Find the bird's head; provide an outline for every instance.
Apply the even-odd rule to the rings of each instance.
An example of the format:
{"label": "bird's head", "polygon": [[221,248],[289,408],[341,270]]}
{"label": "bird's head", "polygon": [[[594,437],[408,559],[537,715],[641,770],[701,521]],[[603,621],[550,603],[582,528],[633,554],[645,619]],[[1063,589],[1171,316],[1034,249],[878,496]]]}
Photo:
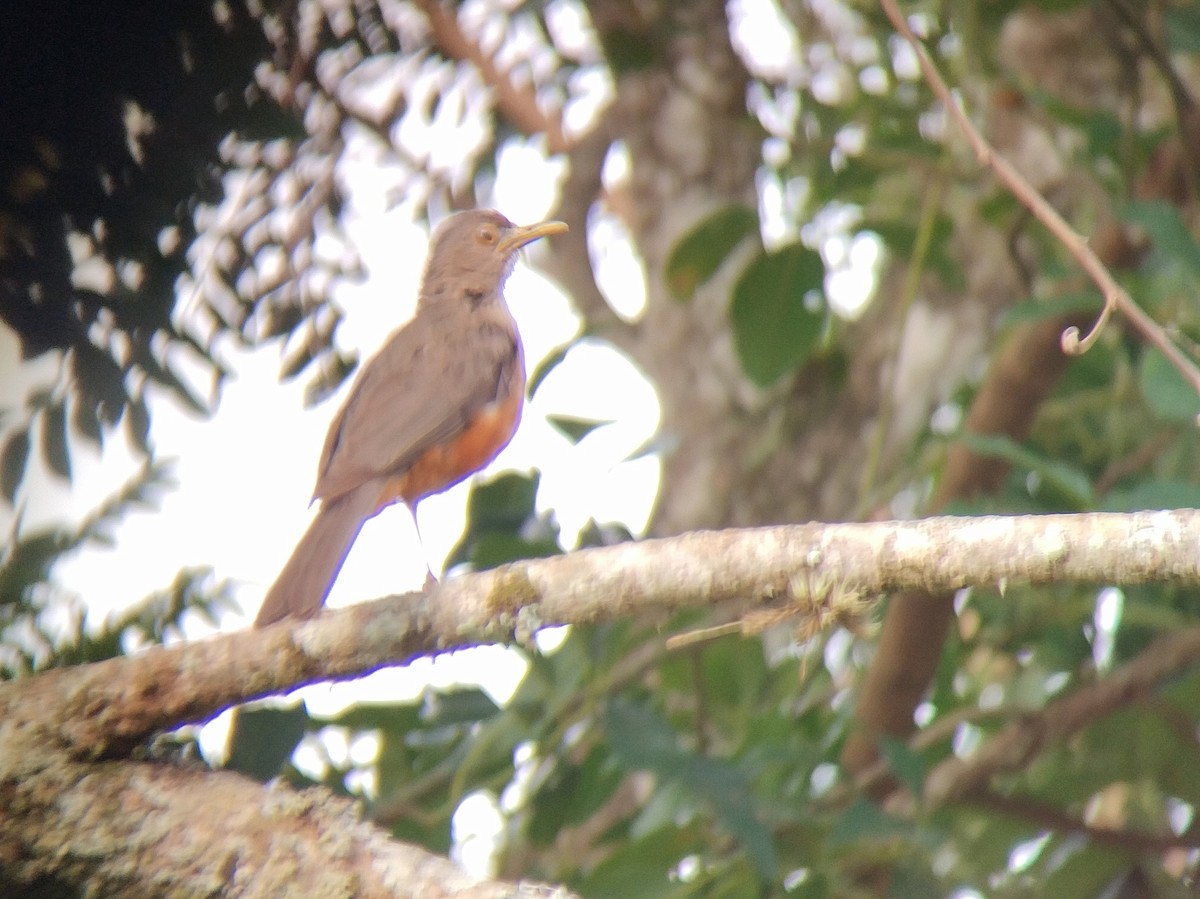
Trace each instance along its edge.
{"label": "bird's head", "polygon": [[566,232],[569,228],[564,222],[548,221],[526,226],[517,226],[496,210],[471,210],[453,215],[442,222],[434,232],[422,289],[422,302],[461,297],[479,301],[493,294],[498,296],[515,263],[517,252],[526,245],[542,237]]}

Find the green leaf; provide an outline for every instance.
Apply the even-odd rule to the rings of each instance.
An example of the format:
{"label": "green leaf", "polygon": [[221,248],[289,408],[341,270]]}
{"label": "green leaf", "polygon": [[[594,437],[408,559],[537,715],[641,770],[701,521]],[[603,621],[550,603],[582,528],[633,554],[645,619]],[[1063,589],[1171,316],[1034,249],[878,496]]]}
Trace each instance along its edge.
{"label": "green leaf", "polygon": [[630,27],[623,24],[616,24],[600,30],[603,52],[614,74],[621,74],[640,71],[650,68],[660,61],[662,55],[663,38],[653,34],[653,29],[643,29],[639,27]]}
{"label": "green leaf", "polygon": [[540,476],[508,473],[489,482],[474,484],[468,503],[467,524],[465,533],[446,559],[446,569],[468,562],[474,570],[484,570],[516,559],[542,557],[560,553],[557,527],[548,515],[537,516],[536,499]]}
{"label": "green leaf", "polygon": [[525,475],[514,473],[507,473],[488,482],[476,484],[471,492],[468,507],[468,517],[472,524],[481,527],[509,527],[521,524],[535,512],[535,504],[540,478],[537,474]]}
{"label": "green leaf", "polygon": [[596,429],[613,423],[613,420],[596,420],[580,418],[569,416],[561,416],[547,415],[547,422],[566,437],[573,445],[577,444],[590,433]]}
{"label": "green leaf", "polygon": [[40,439],[43,458],[50,469],[65,480],[71,481],[71,462],[68,444],[66,410],[63,402],[56,402],[49,405],[41,414],[41,424]]}
{"label": "green leaf", "polygon": [[527,379],[526,392],[527,397],[531,399],[549,374],[563,361],[570,350],[574,347],[575,343],[571,342],[558,348],[544,359]]}
{"label": "green leaf", "polygon": [[266,781],[277,776],[290,758],[298,743],[312,723],[303,704],[298,703],[289,709],[267,708],[244,708],[237,711],[229,759],[226,764],[227,769],[239,772],[260,781]]}
{"label": "green leaf", "polygon": [[530,838],[536,843],[550,846],[563,829],[584,821],[598,810],[614,793],[622,780],[622,771],[612,760],[602,745],[596,745],[581,764],[575,764],[567,757],[559,757],[549,779],[539,791],[536,802],[531,803],[532,816],[529,827]]}
{"label": "green leaf", "polygon": [[24,476],[30,448],[30,436],[27,428],[21,428],[9,436],[0,455],[0,490],[10,505],[14,502],[17,490]]}
{"label": "green leaf", "polygon": [[919,755],[911,750],[906,743],[893,737],[884,736],[879,741],[879,750],[892,773],[915,796],[922,797],[925,779],[925,765]]}
{"label": "green leaf", "polygon": [[71,420],[74,430],[98,448],[103,448],[103,431],[97,409],[83,397],[77,396],[73,399]]}
{"label": "green leaf", "polygon": [[359,357],[357,353],[344,353],[335,351],[326,355],[318,373],[305,387],[303,403],[306,408],[310,408],[327,399],[335,393],[345,381],[358,367]]}
{"label": "green leaf", "polygon": [[888,814],[876,804],[864,799],[859,799],[838,816],[836,823],[829,837],[830,845],[837,846],[867,840],[871,841],[911,836],[913,831],[911,822],[901,820]]}
{"label": "green leaf", "polygon": [[488,694],[479,688],[460,686],[445,690],[429,690],[425,695],[425,705],[423,711],[423,719],[426,727],[443,727],[466,723],[473,724],[493,717],[499,713],[500,709]]}
{"label": "green leaf", "polygon": [[1165,256],[1187,267],[1195,274],[1200,274],[1200,248],[1176,206],[1165,201],[1141,201],[1128,203],[1123,210],[1123,217],[1128,223],[1141,226],[1147,233],[1156,250]]}
{"label": "green leaf", "polygon": [[1105,496],[1100,511],[1125,512],[1148,510],[1192,508],[1200,508],[1200,485],[1180,480],[1165,479],[1140,482],[1127,489],[1112,491]]}
{"label": "green leaf", "polygon": [[756,257],[742,274],[734,288],[731,314],[736,346],[743,369],[749,378],[760,386],[769,386],[804,362],[818,343],[825,319],[824,301],[811,309],[807,304],[808,295],[823,291],[824,267],[819,254],[798,244]]}
{"label": "green leaf", "polygon": [[545,558],[561,554],[562,550],[555,536],[528,539],[514,533],[491,532],[477,535],[470,546],[469,557],[463,561],[469,561],[472,570],[479,571],[489,570],[510,562],[535,558]]}
{"label": "green leaf", "polygon": [[1139,384],[1147,403],[1156,415],[1166,420],[1189,424],[1194,423],[1200,411],[1200,398],[1189,384],[1159,350],[1148,347],[1141,357],[1139,368]]}
{"label": "green leaf", "polygon": [[756,211],[744,206],[732,205],[717,212],[699,224],[676,244],[667,260],[666,279],[673,295],[679,300],[690,300],[699,286],[707,281],[742,240],[758,230],[758,217]]}
{"label": "green leaf", "polygon": [[1058,296],[1048,299],[1030,299],[1007,308],[1001,317],[1000,326],[1007,328],[1021,323],[1037,321],[1058,317],[1078,311],[1086,311],[1099,313],[1103,306],[1103,301],[1099,293],[1095,290]]}
{"label": "green leaf", "polygon": [[1022,445],[1003,435],[986,435],[963,433],[959,437],[971,451],[982,456],[993,456],[1007,460],[1015,467],[1038,473],[1046,485],[1059,491],[1076,509],[1090,508],[1094,503],[1094,494],[1091,482],[1082,471],[1065,463],[1050,459]]}
{"label": "green leaf", "polygon": [[769,879],[775,876],[779,863],[771,833],[759,816],[748,779],[742,771],[730,763],[684,750],[679,745],[667,721],[649,706],[615,698],[608,707],[604,723],[614,757],[628,768],[650,770],[663,779],[677,782],[688,792],[706,803],[726,829],[738,840],[761,877]]}
{"label": "green leaf", "polygon": [[[1119,889],[1111,889],[1111,882],[1130,866],[1130,860],[1122,853],[1094,844],[1086,844],[1073,853],[1052,853],[1051,857],[1063,861],[1042,880],[1043,895],[1052,896],[1136,896],[1141,890],[1126,891]],[[1146,895],[1153,893],[1141,892]]]}
{"label": "green leaf", "polygon": [[[915,214],[911,219],[866,217],[855,229],[859,232],[872,232],[882,240],[895,258],[911,259],[917,251],[918,230]],[[928,238],[926,264],[930,269],[951,279],[955,277],[957,264],[946,250],[955,232],[955,220],[947,215],[939,214],[934,218]]]}
{"label": "green leaf", "polygon": [[280,380],[285,382],[294,379],[316,360],[318,349],[315,340],[309,339],[291,352],[286,354],[280,368]]}
{"label": "green leaf", "polygon": [[1168,7],[1162,10],[1162,22],[1168,48],[1173,52],[1200,54],[1200,8],[1183,4],[1182,6]]}
{"label": "green leaf", "polygon": [[668,897],[681,886],[670,874],[682,858],[703,849],[705,843],[695,827],[685,828],[663,827],[634,839],[623,839],[612,842],[613,850],[573,885],[578,894],[593,899],[630,899],[634,897]]}
{"label": "green leaf", "polygon": [[144,455],[150,455],[150,442],[149,438],[150,426],[150,419],[149,412],[143,397],[134,398],[130,397],[128,404],[126,418],[126,428],[129,439]]}

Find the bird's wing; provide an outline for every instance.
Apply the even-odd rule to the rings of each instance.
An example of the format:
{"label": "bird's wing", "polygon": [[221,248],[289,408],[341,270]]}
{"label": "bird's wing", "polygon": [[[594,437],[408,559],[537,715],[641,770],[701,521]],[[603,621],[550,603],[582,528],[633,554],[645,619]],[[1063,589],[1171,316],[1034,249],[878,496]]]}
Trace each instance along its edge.
{"label": "bird's wing", "polygon": [[523,389],[519,346],[511,322],[485,322],[469,329],[414,327],[415,321],[393,334],[378,353],[365,366],[327,434],[314,496],[322,500],[338,497],[371,479],[403,473],[426,451],[449,440],[469,426],[476,414],[490,403],[508,397],[513,389]]}

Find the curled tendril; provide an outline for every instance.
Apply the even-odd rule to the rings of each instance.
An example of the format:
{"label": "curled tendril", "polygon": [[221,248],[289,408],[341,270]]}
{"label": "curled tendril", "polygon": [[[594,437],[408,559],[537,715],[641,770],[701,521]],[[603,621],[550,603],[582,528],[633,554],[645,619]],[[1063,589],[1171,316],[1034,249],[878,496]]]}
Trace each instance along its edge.
{"label": "curled tendril", "polygon": [[1095,322],[1084,337],[1080,338],[1080,329],[1075,326],[1070,326],[1063,331],[1060,341],[1063,351],[1069,355],[1081,355],[1089,350],[1095,344],[1111,316],[1115,304],[1107,301]]}

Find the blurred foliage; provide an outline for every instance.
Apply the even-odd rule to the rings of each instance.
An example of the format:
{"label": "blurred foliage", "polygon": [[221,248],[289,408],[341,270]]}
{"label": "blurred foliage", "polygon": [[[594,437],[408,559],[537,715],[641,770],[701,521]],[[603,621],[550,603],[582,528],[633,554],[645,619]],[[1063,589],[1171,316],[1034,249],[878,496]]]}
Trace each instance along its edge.
{"label": "blurred foliage", "polygon": [[172,585],[140,600],[134,600],[102,621],[87,621],[83,598],[66,594],[53,582],[52,569],[57,562],[90,546],[110,544],[110,530],[131,511],[155,511],[159,494],[173,485],[165,463],[146,463],[141,471],[77,525],[13,532],[0,548],[0,677],[7,679],[50,667],[105,660],[148,644],[183,638],[185,614],[214,626],[220,613],[235,608],[229,583],[218,580],[210,569],[181,570]]}
{"label": "blurred foliage", "polygon": [[[565,882],[586,897],[943,895],[1104,896],[1139,884],[1153,895],[1180,895],[1197,862],[1199,672],[1185,675],[1094,724],[995,785],[995,793],[934,810],[919,806],[924,778],[933,767],[1127,662],[1157,638],[1200,618],[1197,593],[1168,583],[1118,590],[1066,585],[967,591],[957,599],[955,625],[911,742],[883,741],[882,757],[894,777],[913,791],[917,810],[882,805],[850,786],[838,762],[871,642],[847,631],[720,638],[669,651],[664,636],[706,624],[696,613],[570,629],[553,648],[515,647],[527,670],[510,698],[470,685],[426,690],[417,700],[376,700],[321,719],[303,707],[246,711],[231,764],[262,779],[277,774],[361,797],[395,835],[447,852],[455,813],[469,796],[489,802],[503,820],[494,858],[502,875]],[[69,479],[72,440],[99,442],[123,416],[132,443],[150,451],[149,386],[202,411],[213,399],[195,386],[195,371],[221,381],[220,342],[284,341],[286,376],[311,375],[319,397],[354,368],[337,350],[332,281],[357,273],[351,251],[318,252],[318,239],[336,239],[342,202],[335,173],[349,131],[379,137],[405,201],[434,212],[484,196],[510,125],[466,88],[477,75],[435,50],[412,3],[300,4],[167,4],[154,7],[15,2],[0,10],[0,71],[7,128],[0,161],[0,310],[30,357],[58,352],[64,374],[4,418],[0,492],[17,503],[37,446],[45,470]],[[898,63],[892,31],[874,4],[836,4],[840,33],[809,4],[783,4],[797,21],[799,76],[752,78],[748,109],[766,132],[760,186],[780,198],[787,235],[766,246],[759,212],[746,205],[718,210],[676,241],[664,276],[679,303],[731,265],[730,328],[744,373],[759,386],[787,385],[823,355],[857,351],[826,295],[835,266],[819,236],[836,219],[845,238],[871,236],[891,262],[910,262],[952,290],[967,284],[954,247],[962,207],[1036,263],[1027,294],[1000,319],[997,346],[1022,324],[1100,305],[1060,246],[1034,226],[1016,202],[940,141],[929,90]],[[893,488],[925,498],[955,441],[1011,466],[997,493],[954,506],[959,513],[1118,510],[1200,505],[1199,402],[1163,359],[1116,323],[1067,372],[1024,441],[929,426],[909,450]],[[1120,275],[1141,303],[1190,349],[1200,338],[1194,285],[1200,264],[1196,203],[1138,199],[1137,182],[1179,123],[1147,126],[1120,104],[1085,109],[998,77],[994,49],[1010,17],[1035,7],[1047,16],[1084,7],[1076,2],[910,5],[940,63],[974,98],[1011,91],[1012,103],[1048,121],[1074,167],[1093,176],[1113,209],[1145,237],[1145,250]],[[51,567],[164,485],[161,466],[152,464],[80,526],[12,535],[0,564],[5,676],[102,657],[165,636],[186,615],[220,610],[225,588],[207,572],[185,572],[173,586],[96,628],[84,628],[77,604],[53,592]],[[590,54],[561,46],[551,21],[557,7],[586,14],[588,3],[488,5],[497,37],[546,95],[562,101],[581,72],[612,78],[662,65],[662,24],[638,4],[606,18]],[[537,504],[538,476],[506,475],[473,489],[466,530],[449,563],[464,570],[629,538],[620,528],[593,522],[572,542]],[[1200,16],[1184,1],[1118,5],[1186,68],[1200,65]],[[468,132],[452,162],[399,138],[424,126]],[[1128,78],[1165,79],[1150,46],[1130,40]],[[367,113],[341,87],[379,84],[387,100]],[[321,735],[373,741],[375,755],[333,751]],[[605,423],[560,417],[556,426],[575,441]],[[75,282],[82,256],[112,273],[85,287]],[[961,418],[978,385],[963,384],[945,404]],[[531,379],[532,391],[563,349]]]}

